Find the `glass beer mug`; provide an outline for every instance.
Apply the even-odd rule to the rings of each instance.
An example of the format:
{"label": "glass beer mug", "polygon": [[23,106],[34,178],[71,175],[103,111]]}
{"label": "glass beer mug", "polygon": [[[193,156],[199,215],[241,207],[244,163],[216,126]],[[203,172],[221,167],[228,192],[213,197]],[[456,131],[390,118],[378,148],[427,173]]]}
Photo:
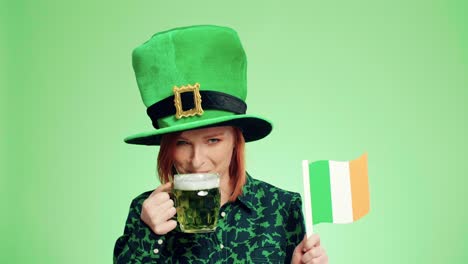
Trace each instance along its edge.
{"label": "glass beer mug", "polygon": [[194,174],[178,174],[174,175],[173,188],[173,192],[175,200],[175,205],[177,212],[177,221],[179,224],[181,231],[187,233],[200,233],[213,232],[217,226],[218,217],[220,206],[219,175],[217,174],[196,173]]}

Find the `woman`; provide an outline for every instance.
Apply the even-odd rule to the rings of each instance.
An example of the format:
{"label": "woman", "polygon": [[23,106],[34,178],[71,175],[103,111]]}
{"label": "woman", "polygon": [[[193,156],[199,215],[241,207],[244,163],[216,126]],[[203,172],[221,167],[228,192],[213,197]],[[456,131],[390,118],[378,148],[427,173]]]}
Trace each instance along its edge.
{"label": "woman", "polygon": [[[237,35],[232,29],[213,26],[196,26],[176,29],[156,34],[147,42],[136,49],[133,54],[133,64],[140,92],[155,130],[125,138],[127,144],[160,145],[158,160],[158,169],[161,185],[153,191],[144,193],[133,200],[123,236],[117,240],[114,251],[114,263],[328,263],[328,258],[317,235],[305,238],[300,194],[285,191],[256,179],[245,173],[244,144],[267,136],[273,128],[268,120],[255,116],[246,114],[246,57]],[[220,178],[221,205],[217,229],[212,233],[188,234],[176,229],[177,223],[173,218],[176,212],[173,202],[169,195],[172,188],[171,181],[175,172],[184,174],[201,172],[218,173]]]}

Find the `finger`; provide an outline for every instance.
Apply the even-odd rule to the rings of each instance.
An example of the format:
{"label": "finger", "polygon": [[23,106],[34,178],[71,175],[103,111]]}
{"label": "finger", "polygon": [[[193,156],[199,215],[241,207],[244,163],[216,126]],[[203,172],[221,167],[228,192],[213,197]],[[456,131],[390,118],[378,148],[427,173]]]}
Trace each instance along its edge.
{"label": "finger", "polygon": [[170,209],[166,211],[166,220],[168,220],[175,216],[176,214],[176,209],[175,207],[171,207]]}
{"label": "finger", "polygon": [[304,244],[306,240],[306,236],[304,236],[303,240],[296,246],[293,252],[293,257],[292,255],[291,263],[300,263],[303,253],[302,249]]}
{"label": "finger", "polygon": [[[172,217],[172,212],[176,211],[174,204],[172,200],[168,199],[167,201],[162,204],[158,205],[156,205],[148,211],[148,213],[151,217],[152,221],[153,224],[157,225],[162,222],[166,221]],[[171,215],[170,217],[167,215]]]}
{"label": "finger", "polygon": [[325,254],[325,252],[323,248],[319,246],[313,248],[309,251],[313,258],[317,258],[320,257]]}
{"label": "finger", "polygon": [[317,255],[322,253],[320,252],[314,251],[314,249],[312,249],[303,254],[301,259],[302,263],[322,263],[320,262],[316,262],[324,255]]}
{"label": "finger", "polygon": [[148,198],[150,200],[150,204],[151,203],[158,206],[163,204],[168,201],[171,200],[169,194],[166,192],[161,192],[159,193],[158,193],[152,197]]}
{"label": "finger", "polygon": [[167,201],[169,201],[169,196],[165,193],[160,193],[154,197],[150,197],[145,200],[142,205],[141,213],[142,215],[153,216],[157,213],[161,211],[157,208],[159,208],[161,203],[163,203]]}
{"label": "finger", "polygon": [[159,212],[152,215],[151,220],[153,226],[158,226],[169,221],[176,213],[176,208],[174,207],[172,207],[167,210],[163,211],[159,211]]}
{"label": "finger", "polygon": [[[315,260],[320,258],[325,255],[325,251],[322,247],[318,246],[311,249],[305,253],[304,254],[301,260],[305,263],[312,261],[310,260]],[[315,263],[314,261],[313,263]],[[319,261],[318,263],[320,263]]]}
{"label": "finger", "polygon": [[305,244],[307,240],[307,236],[305,234],[304,237],[302,241],[300,243],[296,248],[296,250],[299,250],[303,252],[301,253],[305,252],[304,247]]}
{"label": "finger", "polygon": [[305,251],[309,251],[312,248],[318,246],[320,246],[320,236],[317,234],[312,234],[307,240],[304,245],[303,249],[304,253]]}
{"label": "finger", "polygon": [[149,221],[154,224],[158,224],[160,222],[168,219],[161,217],[169,208],[173,207],[174,203],[169,197],[168,193],[163,192],[156,195],[156,196],[149,198],[143,202],[141,216],[142,214],[144,220]]}
{"label": "finger", "polygon": [[316,264],[328,264],[328,257],[327,255],[323,255],[317,258],[312,259],[307,262],[303,262],[305,263]]}
{"label": "finger", "polygon": [[303,263],[309,263],[312,259],[313,261],[313,256],[311,252],[309,251],[305,252],[302,256],[301,261]]}
{"label": "finger", "polygon": [[164,235],[173,230],[177,226],[177,222],[175,220],[172,220],[162,223],[155,227],[153,231],[157,234],[160,235]]}
{"label": "finger", "polygon": [[154,210],[160,212],[164,212],[170,209],[170,208],[174,208],[174,204],[173,200],[169,199],[167,200],[158,206],[157,205],[157,210]]}
{"label": "finger", "polygon": [[159,186],[151,193],[150,197],[155,195],[161,192],[170,192],[172,188],[172,183],[170,182],[168,182]]}

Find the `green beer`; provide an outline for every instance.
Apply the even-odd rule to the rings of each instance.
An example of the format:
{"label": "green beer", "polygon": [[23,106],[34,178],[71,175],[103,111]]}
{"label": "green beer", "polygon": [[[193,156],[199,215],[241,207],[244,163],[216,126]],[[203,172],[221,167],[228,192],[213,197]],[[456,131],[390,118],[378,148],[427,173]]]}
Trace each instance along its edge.
{"label": "green beer", "polygon": [[177,214],[177,220],[182,231],[188,233],[200,233],[211,232],[216,229],[220,205],[219,179],[219,175],[215,174],[180,174],[174,176],[174,191]]}

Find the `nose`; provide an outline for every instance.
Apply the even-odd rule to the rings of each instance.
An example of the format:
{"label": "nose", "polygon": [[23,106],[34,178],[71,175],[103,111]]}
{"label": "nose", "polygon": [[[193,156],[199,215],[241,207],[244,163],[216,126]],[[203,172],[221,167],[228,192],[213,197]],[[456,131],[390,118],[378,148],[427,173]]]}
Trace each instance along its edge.
{"label": "nose", "polygon": [[206,160],[206,156],[205,151],[202,146],[198,145],[194,145],[193,148],[191,160],[191,163],[193,171],[195,172],[202,169],[203,165],[204,165]]}

